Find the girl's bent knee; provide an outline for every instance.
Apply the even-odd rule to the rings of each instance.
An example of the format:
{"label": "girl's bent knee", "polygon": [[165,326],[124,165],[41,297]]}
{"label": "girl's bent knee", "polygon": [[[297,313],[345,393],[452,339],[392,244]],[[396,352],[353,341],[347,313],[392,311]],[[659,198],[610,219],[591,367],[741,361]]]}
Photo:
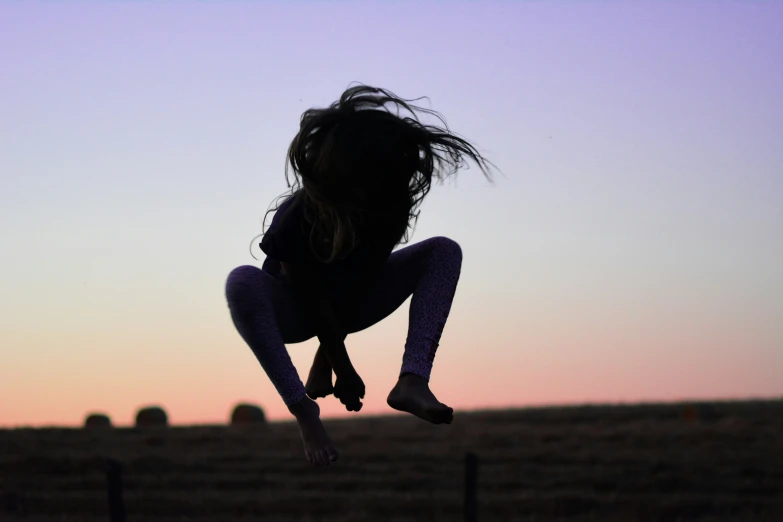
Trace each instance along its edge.
{"label": "girl's bent knee", "polygon": [[232,270],[227,278],[225,292],[229,304],[245,301],[253,295],[257,295],[261,288],[263,275],[260,269],[254,266],[248,265],[243,265]]}
{"label": "girl's bent knee", "polygon": [[432,240],[435,249],[461,262],[462,260],[462,250],[460,246],[456,241],[444,236],[437,236],[430,239]]}

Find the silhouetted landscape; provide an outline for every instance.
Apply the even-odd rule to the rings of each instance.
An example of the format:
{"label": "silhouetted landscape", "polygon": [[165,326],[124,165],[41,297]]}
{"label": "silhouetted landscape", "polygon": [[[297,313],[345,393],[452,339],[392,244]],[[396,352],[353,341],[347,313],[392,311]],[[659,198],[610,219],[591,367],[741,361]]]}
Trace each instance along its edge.
{"label": "silhouetted landscape", "polygon": [[583,406],[466,413],[457,411],[452,426],[434,426],[408,416],[370,417],[325,422],[340,452],[340,461],[328,468],[311,469],[305,461],[297,426],[289,421],[242,427],[221,426],[81,429],[0,429],[0,521],[109,521],[106,463],[109,458],[122,463],[122,494],[129,522],[189,520],[210,521],[462,521],[465,453],[478,455],[478,521],[671,521],[682,520],[737,521],[783,521],[783,401],[768,401],[622,406]]}

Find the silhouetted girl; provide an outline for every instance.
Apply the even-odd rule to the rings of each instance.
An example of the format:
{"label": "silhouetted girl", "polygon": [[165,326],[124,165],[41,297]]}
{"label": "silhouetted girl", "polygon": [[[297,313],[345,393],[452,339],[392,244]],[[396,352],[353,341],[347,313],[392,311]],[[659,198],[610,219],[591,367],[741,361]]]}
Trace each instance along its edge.
{"label": "silhouetted girl", "polygon": [[[392,252],[396,245],[408,242],[408,229],[415,226],[418,206],[429,191],[433,174],[441,181],[464,165],[463,155],[472,159],[491,182],[486,161],[470,143],[449,132],[444,120],[435,112],[415,106],[385,90],[361,85],[347,89],[329,108],[307,110],[302,116],[299,131],[289,147],[285,174],[288,185],[288,161],[296,174],[294,185],[259,244],[267,257],[261,270],[253,266],[241,266],[230,272],[225,290],[233,322],[299,423],[308,461],[314,465],[329,465],[338,455],[319,418],[320,409],[312,399],[333,394],[351,411],[360,411],[366,387],[350,362],[344,343],[346,336],[369,327],[387,317],[411,296],[408,332],[399,379],[387,398],[388,405],[434,423],[451,423],[453,410],[436,399],[428,385],[434,357],[459,280],[462,257],[460,246],[448,237],[434,237]],[[320,342],[306,385],[301,382],[284,344],[302,342],[316,336]],[[421,124],[414,109],[438,116],[445,128]],[[399,117],[399,109],[406,110],[411,116]],[[397,106],[395,115],[388,106]],[[337,378],[332,385],[332,370]]]}

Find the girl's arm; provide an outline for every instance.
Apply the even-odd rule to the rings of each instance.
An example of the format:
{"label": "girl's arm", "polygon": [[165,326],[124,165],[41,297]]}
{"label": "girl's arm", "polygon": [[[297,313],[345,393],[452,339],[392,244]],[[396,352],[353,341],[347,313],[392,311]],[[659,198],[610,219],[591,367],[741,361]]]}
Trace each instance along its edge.
{"label": "girl's arm", "polygon": [[309,315],[315,326],[317,335],[325,356],[338,378],[355,373],[344,343],[346,335],[332,304],[328,298],[316,274],[307,265],[301,264],[281,263],[296,291],[302,296]]}

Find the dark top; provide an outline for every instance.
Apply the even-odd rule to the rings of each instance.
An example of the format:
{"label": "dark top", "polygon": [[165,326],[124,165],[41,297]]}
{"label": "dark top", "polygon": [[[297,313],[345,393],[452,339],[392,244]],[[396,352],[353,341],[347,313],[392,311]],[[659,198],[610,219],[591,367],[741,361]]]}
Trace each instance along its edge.
{"label": "dark top", "polygon": [[263,236],[260,246],[267,257],[263,264],[262,270],[284,283],[290,283],[281,269],[280,261],[308,265],[313,268],[323,283],[328,296],[335,306],[341,309],[355,305],[357,300],[379,276],[394,247],[401,238],[388,233],[382,233],[378,230],[369,231],[357,229],[358,245],[345,259],[326,263],[321,262],[312,251],[310,244],[310,234],[314,225],[306,219],[304,209],[304,192],[300,190],[290,197],[278,208],[267,231]]}

